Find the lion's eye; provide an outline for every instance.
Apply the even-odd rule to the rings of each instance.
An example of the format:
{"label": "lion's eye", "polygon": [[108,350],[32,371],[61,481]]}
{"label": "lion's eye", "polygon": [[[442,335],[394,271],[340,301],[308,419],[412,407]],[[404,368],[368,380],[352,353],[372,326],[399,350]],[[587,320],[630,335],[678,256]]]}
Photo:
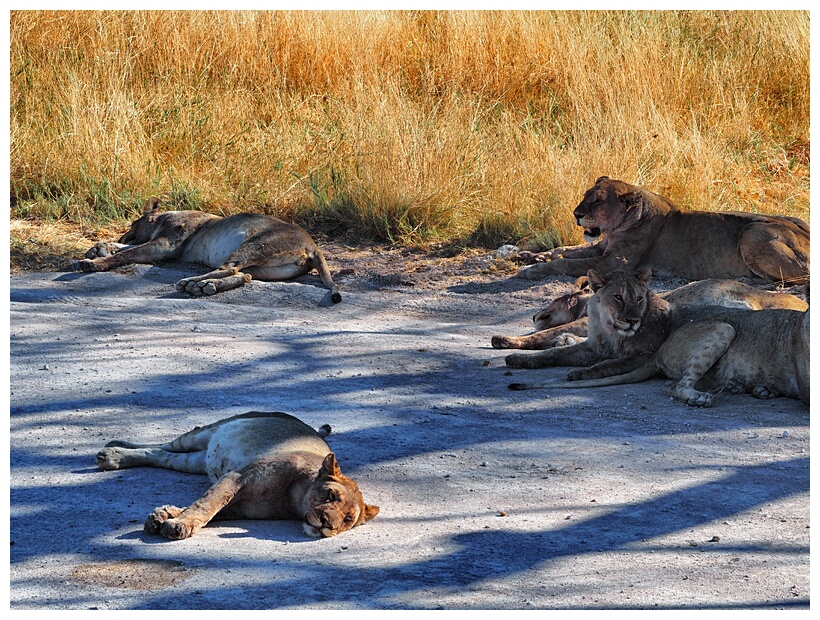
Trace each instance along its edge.
{"label": "lion's eye", "polygon": [[345,515],[344,521],[348,523],[353,521],[354,519],[351,515],[347,515],[346,517]]}
{"label": "lion's eye", "polygon": [[623,299],[622,295],[618,294],[615,294],[614,297],[615,300],[622,303]]}
{"label": "lion's eye", "polygon": [[338,497],[334,492],[330,491],[328,491],[327,496],[327,501],[330,502],[334,502],[338,501]]}

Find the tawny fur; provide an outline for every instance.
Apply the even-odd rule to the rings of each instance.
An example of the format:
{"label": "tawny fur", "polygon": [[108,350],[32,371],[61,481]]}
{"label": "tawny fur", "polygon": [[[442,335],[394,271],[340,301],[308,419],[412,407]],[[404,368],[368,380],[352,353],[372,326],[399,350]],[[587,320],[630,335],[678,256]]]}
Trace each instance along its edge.
{"label": "tawny fur", "polygon": [[603,238],[596,243],[554,249],[536,258],[542,261],[519,270],[520,277],[536,279],[551,275],[583,276],[590,268],[604,274],[620,268],[638,272],[650,267],[656,274],[683,277],[689,280],[751,278],[776,283],[801,284],[809,278],[809,225],[797,218],[733,212],[712,212],[681,209],[667,198],[633,185],[601,176],[573,212],[576,222],[584,229],[586,239]]}
{"label": "tawny fur", "polygon": [[[711,306],[675,306],[670,304],[670,336],[647,361],[636,368],[633,364],[616,364],[610,376],[602,377],[571,371],[566,382],[510,384],[511,389],[586,388],[640,382],[660,373],[677,382],[669,394],[674,398],[691,405],[708,407],[713,404],[714,394],[724,391],[732,393],[750,393],[757,398],[790,397],[809,403],[810,397],[810,311],[783,309],[746,310]],[[590,314],[590,325],[595,321]]]}
{"label": "tawny fur", "polygon": [[[592,295],[589,289],[586,276],[578,280],[579,290],[557,298],[533,317],[536,332],[523,336],[510,336],[496,335],[491,338],[493,348],[538,350],[580,341],[588,335],[587,304]],[[762,290],[734,280],[702,280],[657,295],[677,306],[717,306],[752,310],[771,309],[790,309],[804,311],[809,305],[797,296],[789,294]]]}
{"label": "tawny fur", "polygon": [[588,305],[588,336],[583,342],[548,349],[532,354],[512,354],[504,358],[507,366],[515,368],[539,368],[551,366],[585,366],[570,373],[575,379],[606,376],[625,367],[635,368],[644,363],[661,345],[669,333],[669,304],[650,291],[646,284],[652,274],[648,269],[637,278],[619,270],[603,276],[591,269],[588,274],[594,294]]}
{"label": "tawny fur", "polygon": [[178,291],[198,296],[211,295],[241,286],[254,279],[265,281],[280,281],[293,279],[316,269],[324,285],[330,290],[333,303],[341,301],[339,290],[333,280],[324,255],[307,232],[298,226],[264,214],[244,213],[223,217],[192,210],[160,212],[160,199],[152,198],[147,202],[143,214],[117,242],[98,243],[86,253],[86,258],[72,263],[73,269],[90,272],[105,271],[133,263],[156,263],[173,260],[202,264],[214,270],[202,275],[181,280],[176,285]]}
{"label": "tawny fur", "polygon": [[146,518],[145,531],[175,540],[189,538],[213,519],[278,519],[301,520],[307,533],[312,536],[333,536],[368,521],[378,514],[380,508],[365,503],[356,483],[342,473],[324,437],[331,432],[326,424],[318,432],[294,417],[284,413],[250,412],[196,428],[165,444],[158,445],[111,441],[97,455],[97,466],[105,471],[129,467],[148,466],[208,475],[213,484],[202,497],[185,509],[169,505],[157,508]]}

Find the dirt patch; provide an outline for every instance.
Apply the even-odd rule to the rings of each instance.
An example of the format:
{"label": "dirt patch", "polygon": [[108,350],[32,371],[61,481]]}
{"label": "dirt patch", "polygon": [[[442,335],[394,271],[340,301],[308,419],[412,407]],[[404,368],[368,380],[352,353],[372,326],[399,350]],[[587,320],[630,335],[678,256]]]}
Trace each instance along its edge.
{"label": "dirt patch", "polygon": [[181,562],[164,560],[132,560],[126,561],[86,565],[75,568],[72,573],[71,578],[82,583],[95,586],[100,585],[115,588],[121,588],[131,590],[159,590],[176,585],[193,576],[194,572],[185,568]]}

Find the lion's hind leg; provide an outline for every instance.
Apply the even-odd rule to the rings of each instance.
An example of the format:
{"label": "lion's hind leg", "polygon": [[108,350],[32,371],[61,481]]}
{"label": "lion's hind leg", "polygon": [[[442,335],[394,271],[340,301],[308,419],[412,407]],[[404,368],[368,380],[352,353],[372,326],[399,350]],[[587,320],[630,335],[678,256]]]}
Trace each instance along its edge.
{"label": "lion's hind leg", "polygon": [[230,267],[218,269],[200,276],[185,278],[177,282],[176,287],[177,291],[188,293],[194,296],[209,296],[221,292],[239,287],[251,281],[252,277],[250,274],[240,272],[236,267]]}
{"label": "lion's hind leg", "polygon": [[666,341],[658,351],[657,358],[659,368],[669,377],[678,381],[669,394],[674,398],[694,406],[708,407],[712,405],[713,396],[709,393],[696,389],[696,384],[715,364],[728,349],[737,333],[731,325],[717,321],[703,321],[681,327]]}
{"label": "lion's hind leg", "polygon": [[753,273],[771,282],[784,282],[790,285],[806,283],[809,275],[809,244],[808,233],[798,226],[790,222],[755,222],[742,230],[739,242],[739,248],[743,259]]}
{"label": "lion's hind leg", "polygon": [[124,468],[145,466],[156,467],[191,473],[206,473],[205,462],[208,440],[212,432],[209,427],[195,429],[166,444],[140,444],[117,440],[109,442],[96,455],[97,466],[103,470],[115,470]]}

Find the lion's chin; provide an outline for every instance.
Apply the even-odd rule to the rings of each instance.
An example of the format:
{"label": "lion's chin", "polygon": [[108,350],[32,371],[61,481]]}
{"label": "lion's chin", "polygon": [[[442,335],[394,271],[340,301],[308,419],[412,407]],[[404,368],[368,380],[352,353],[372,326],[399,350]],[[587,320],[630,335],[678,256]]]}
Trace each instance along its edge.
{"label": "lion's chin", "polygon": [[586,243],[592,243],[600,237],[602,233],[601,229],[597,227],[591,228],[584,228],[583,238]]}
{"label": "lion's chin", "polygon": [[339,533],[337,530],[327,528],[317,527],[312,525],[308,522],[303,522],[303,529],[307,535],[316,538],[332,537]]}
{"label": "lion's chin", "polygon": [[624,337],[631,337],[635,335],[641,325],[639,324],[630,327],[629,325],[622,327],[616,324],[612,324],[618,334]]}

